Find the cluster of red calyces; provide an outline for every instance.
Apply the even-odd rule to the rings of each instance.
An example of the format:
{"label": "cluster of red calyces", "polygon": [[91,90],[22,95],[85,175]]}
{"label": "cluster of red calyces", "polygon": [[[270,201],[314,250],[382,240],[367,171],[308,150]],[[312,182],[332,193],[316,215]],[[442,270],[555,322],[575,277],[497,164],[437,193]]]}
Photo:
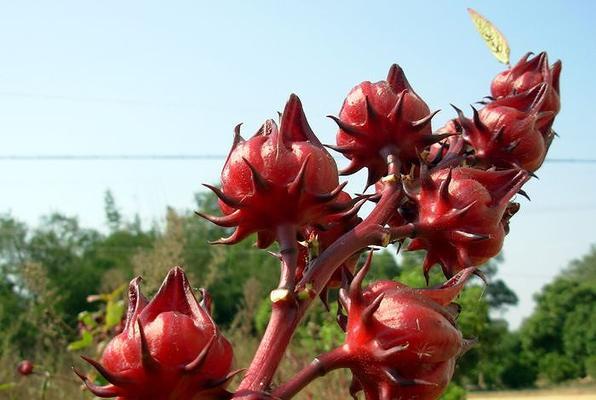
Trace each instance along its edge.
{"label": "cluster of red calyces", "polygon": [[555,134],[551,127],[560,109],[559,86],[559,78],[561,70],[561,62],[557,61],[553,66],[549,66],[547,54],[543,52],[531,59],[528,53],[512,68],[498,75],[493,81],[491,88],[492,95],[481,110],[474,110],[472,119],[465,118],[462,112],[458,110],[458,117],[454,122],[455,128],[459,129],[470,148],[470,162],[483,167],[520,168],[533,173],[541,166]]}
{"label": "cluster of red calyces", "polygon": [[467,280],[474,272],[473,268],[465,269],[439,287],[430,289],[413,289],[394,281],[376,281],[365,289],[361,289],[362,280],[370,267],[372,252],[364,266],[355,277],[347,289],[340,289],[340,303],[348,311],[345,343],[341,350],[345,353],[342,362],[350,368],[354,376],[350,390],[352,396],[362,390],[368,400],[403,399],[437,399],[450,381],[453,373],[457,357],[464,353],[474,342],[462,338],[455,321],[460,311],[459,306],[452,302],[463,288]]}
{"label": "cluster of red calyces", "polygon": [[[512,200],[517,193],[527,196],[522,187],[543,162],[555,134],[552,127],[560,106],[559,89],[560,61],[550,67],[545,52],[534,57],[524,56],[517,65],[496,76],[482,109],[474,110],[470,120],[456,107],[457,116],[434,134],[431,124],[434,113],[410,85],[401,68],[393,64],[385,81],[360,83],[350,91],[337,117],[331,117],[339,127],[335,145],[327,145],[351,161],[340,175],[350,175],[364,168],[368,170],[367,188],[374,185],[375,193],[352,196],[345,192],[334,160],[310,128],[298,96],[291,95],[281,116],[280,126],[270,119],[248,140],[243,139],[237,126],[232,147],[221,174],[221,187],[207,185],[218,197],[222,216],[199,215],[220,226],[234,229],[231,235],[213,243],[232,245],[255,233],[257,248],[265,249],[277,242],[280,253],[270,252],[282,261],[279,289],[272,291],[272,314],[265,335],[240,385],[232,395],[226,389],[231,367],[232,350],[211,318],[208,308],[197,302],[181,269],[175,267],[150,303],[139,292],[138,279],[131,282],[129,311],[123,331],[110,342],[100,362],[87,359],[110,384],[98,387],[80,373],[88,388],[97,396],[127,399],[289,399],[315,378],[334,368],[348,368],[353,372],[352,395],[363,390],[367,400],[437,399],[451,380],[457,358],[472,344],[461,335],[456,323],[459,307],[453,302],[472,274],[482,274],[476,269],[500,252],[512,216],[521,208]],[[317,358],[314,363],[277,388],[271,386],[273,377],[298,324],[318,294],[326,302],[328,289],[339,287],[338,323],[345,333],[344,345]],[[439,265],[448,281],[435,288],[415,289],[393,281],[377,281],[362,289],[362,283],[371,266],[372,253],[354,277],[357,260],[371,246],[381,246],[409,240],[407,250],[426,250],[422,270],[428,281],[430,268]],[[365,219],[358,216],[361,206],[368,201],[377,203]]]}
{"label": "cluster of red calyces", "polygon": [[210,315],[208,294],[203,291],[203,301],[197,301],[182,269],[175,267],[169,273],[155,297],[150,302],[140,293],[138,277],[132,281],[129,288],[129,305],[124,330],[108,343],[100,362],[83,356],[109,384],[105,386],[97,386],[86,376],[75,370],[91,392],[98,397],[116,397],[122,400],[207,400],[224,399],[228,397],[225,387],[234,374],[230,372],[233,354],[231,345],[220,333]]}

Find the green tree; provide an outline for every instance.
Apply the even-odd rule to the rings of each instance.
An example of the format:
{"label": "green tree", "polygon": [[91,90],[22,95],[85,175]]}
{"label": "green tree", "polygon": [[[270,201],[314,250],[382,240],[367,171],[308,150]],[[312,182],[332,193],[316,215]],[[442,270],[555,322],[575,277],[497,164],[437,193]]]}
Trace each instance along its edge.
{"label": "green tree", "polygon": [[112,232],[119,230],[121,226],[122,222],[122,216],[120,212],[117,207],[114,197],[111,191],[107,190],[104,196],[104,209],[106,220],[107,225]]}
{"label": "green tree", "polygon": [[540,293],[535,296],[536,308],[534,312],[524,323],[521,330],[523,348],[530,355],[534,366],[542,376],[552,382],[557,382],[585,376],[591,357],[596,356],[596,293],[596,247],[593,246],[585,256],[570,263],[569,267],[565,270],[549,284],[544,287]]}

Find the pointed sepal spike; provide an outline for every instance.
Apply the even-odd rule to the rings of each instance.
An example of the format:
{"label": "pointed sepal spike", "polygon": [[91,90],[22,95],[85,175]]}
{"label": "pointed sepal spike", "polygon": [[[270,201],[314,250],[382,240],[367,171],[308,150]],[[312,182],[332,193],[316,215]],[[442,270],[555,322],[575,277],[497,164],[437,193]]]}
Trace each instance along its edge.
{"label": "pointed sepal spike", "polygon": [[412,87],[407,79],[403,70],[398,64],[393,64],[390,68],[386,80],[390,86],[396,93],[400,93],[405,90],[412,91]]}
{"label": "pointed sepal spike", "polygon": [[406,343],[399,345],[397,345],[387,349],[384,349],[377,345],[378,349],[375,353],[375,356],[379,359],[384,360],[388,360],[407,349],[408,349],[410,344],[407,341]]}
{"label": "pointed sepal spike", "polygon": [[224,194],[222,190],[212,185],[206,184],[201,184],[205,187],[209,189],[225,204],[231,207],[236,208],[241,208],[242,204],[237,200],[225,194]]}
{"label": "pointed sepal spike", "polygon": [[366,136],[366,133],[359,130],[358,127],[345,122],[340,119],[339,118],[332,115],[328,115],[327,117],[331,119],[337,124],[339,128],[347,134],[356,138],[361,138]]}
{"label": "pointed sepal spike", "polygon": [[193,361],[190,362],[182,367],[182,372],[188,374],[196,374],[203,366],[207,358],[208,354],[211,349],[217,338],[217,332],[214,333],[209,340],[205,346]]}
{"label": "pointed sepal spike", "polygon": [[347,290],[344,288],[340,288],[338,294],[338,299],[339,303],[344,309],[349,310],[350,306],[350,299]]}
{"label": "pointed sepal spike", "polygon": [[240,221],[240,216],[242,212],[239,208],[232,213],[228,215],[218,217],[203,213],[199,211],[195,211],[195,214],[202,218],[207,220],[219,226],[224,227],[230,227],[237,226]]}
{"label": "pointed sepal spike", "polygon": [[377,181],[383,177],[376,173],[376,172],[369,168],[367,172],[367,179],[364,191],[365,192],[372,186],[376,184]]}
{"label": "pointed sepal spike", "polygon": [[420,167],[420,184],[422,189],[429,191],[434,191],[436,186],[430,174],[428,166],[426,164],[422,163]]}
{"label": "pointed sepal spike", "polygon": [[463,123],[466,119],[466,118],[462,110],[455,106],[456,105],[450,104],[451,106],[456,112],[460,121],[460,123]]}
{"label": "pointed sepal spike", "polygon": [[475,107],[471,106],[473,113],[473,119],[474,125],[480,130],[485,131],[488,129],[487,128],[483,123],[480,118],[478,110]]}
{"label": "pointed sepal spike", "polygon": [[558,59],[552,66],[551,70],[552,80],[552,85],[557,94],[560,92],[560,75],[562,68],[562,62]]}
{"label": "pointed sepal spike", "polygon": [[319,294],[319,297],[322,303],[325,308],[326,312],[330,312],[329,299],[329,291],[327,287],[324,287]]}
{"label": "pointed sepal spike", "polygon": [[318,146],[323,146],[312,130],[307,120],[301,101],[297,95],[292,93],[282,113],[280,131],[284,145],[289,149],[293,142],[307,141]]}
{"label": "pointed sepal spike", "polygon": [[454,301],[455,299],[463,289],[468,280],[473,276],[477,268],[473,267],[469,267],[460,271],[438,287],[423,289],[418,289],[419,293],[441,305],[446,306]]}
{"label": "pointed sepal spike", "polygon": [[213,305],[212,297],[211,296],[205,288],[199,288],[198,290],[201,295],[201,299],[199,303],[199,304],[203,310],[204,309],[210,316],[212,315]]}
{"label": "pointed sepal spike", "polygon": [[517,193],[524,197],[525,198],[529,201],[531,201],[531,199],[527,192],[525,190],[519,189]]}
{"label": "pointed sepal spike", "polygon": [[430,283],[430,272],[433,267],[437,262],[434,257],[432,257],[430,253],[427,253],[425,258],[423,262],[423,273],[427,287]]}
{"label": "pointed sepal spike", "polygon": [[431,121],[434,116],[438,114],[441,110],[436,110],[425,117],[416,121],[411,122],[411,126],[414,128],[423,128],[427,126]]}
{"label": "pointed sepal spike", "polygon": [[449,212],[449,218],[464,218],[466,215],[478,202],[477,200],[474,200],[467,205],[460,209],[453,210]]}
{"label": "pointed sepal spike", "polygon": [[261,126],[253,136],[253,137],[262,136],[277,135],[278,133],[278,129],[277,125],[274,120],[268,119]]}
{"label": "pointed sepal spike", "polygon": [[408,245],[406,250],[409,251],[414,251],[421,250],[426,248],[426,246],[423,240],[419,238],[413,238]]}
{"label": "pointed sepal spike", "polygon": [[476,338],[470,338],[468,339],[464,338],[463,341],[462,347],[458,353],[458,357],[462,356],[479,343],[479,340]]}
{"label": "pointed sepal spike", "polygon": [[219,240],[210,241],[209,244],[216,245],[232,245],[237,243],[249,236],[252,232],[248,230],[244,229],[242,225],[239,225],[230,237],[223,238],[217,239]]}
{"label": "pointed sepal spike", "polygon": [[111,384],[104,386],[100,386],[96,385],[85,375],[73,367],[73,371],[83,382],[89,391],[96,396],[104,398],[109,398],[118,396],[121,394],[119,389],[115,386]]}
{"label": "pointed sepal spike", "polygon": [[304,187],[306,170],[311,156],[309,153],[304,159],[300,168],[296,176],[293,181],[289,184],[288,189],[288,193],[293,194],[299,194],[303,191]]}
{"label": "pointed sepal spike", "polygon": [[247,159],[243,157],[243,160],[248,167],[250,169],[255,192],[263,192],[269,190],[269,183],[265,179],[259,172]]}
{"label": "pointed sepal spike", "polygon": [[349,295],[350,299],[358,299],[361,293],[362,283],[370,268],[372,264],[373,252],[371,249],[368,254],[365,262],[361,268],[357,273],[352,280],[350,284],[349,291]]}
{"label": "pointed sepal spike", "polygon": [[161,367],[158,360],[157,360],[151,355],[149,347],[141,321],[137,319],[137,324],[140,341],[141,353],[141,361],[144,369],[150,372],[158,371]]}
{"label": "pointed sepal spike", "polygon": [[354,159],[352,159],[347,167],[340,170],[339,173],[342,176],[350,175],[355,173],[362,169],[364,167],[363,164],[358,161]]}
{"label": "pointed sepal spike", "polygon": [[316,201],[323,202],[321,203],[327,202],[333,200],[339,196],[339,195],[343,190],[347,184],[348,183],[347,181],[341,183],[334,189],[330,192],[329,193],[315,194],[314,196]]}
{"label": "pointed sepal spike", "polygon": [[366,325],[369,324],[372,320],[374,314],[379,308],[382,302],[385,295],[384,293],[380,293],[362,312],[361,315],[361,319],[362,323]]}
{"label": "pointed sepal spike", "polygon": [[379,120],[380,117],[377,112],[373,107],[367,95],[364,98],[364,104],[366,112],[366,116],[364,124],[365,125],[369,124],[370,122]]}
{"label": "pointed sepal spike", "polygon": [[388,114],[388,117],[390,121],[398,121],[400,120],[403,107],[404,99],[407,92],[405,90],[401,92],[400,92],[394,105],[391,110]]}
{"label": "pointed sepal spike", "polygon": [[129,305],[124,326],[125,326],[125,329],[134,329],[134,322],[137,318],[140,313],[145,307],[149,303],[145,296],[141,292],[140,288],[140,284],[142,281],[142,277],[138,276],[131,281],[129,285],[128,292],[128,299]]}
{"label": "pointed sepal spike", "polygon": [[240,123],[236,125],[234,129],[234,135],[232,147],[232,151],[239,143],[241,143],[245,141],[241,135],[241,127],[243,124],[244,123]]}
{"label": "pointed sepal spike", "polygon": [[348,146],[339,146],[327,144],[325,144],[324,147],[326,147],[332,150],[342,154],[344,155],[354,151],[354,149]]}
{"label": "pointed sepal spike", "polygon": [[91,365],[98,373],[110,383],[114,385],[124,385],[128,384],[132,381],[125,376],[119,373],[113,373],[106,369],[102,364],[95,360],[85,356],[81,356],[81,358]]}
{"label": "pointed sepal spike", "polygon": [[459,133],[436,133],[438,134],[434,134],[426,136],[423,141],[425,145],[429,146],[433,144],[438,143],[448,138],[459,135]]}
{"label": "pointed sepal spike", "polygon": [[439,187],[439,195],[440,199],[444,202],[448,202],[449,200],[449,186],[452,180],[452,175],[453,169],[449,167],[447,175],[443,181],[441,183]]}

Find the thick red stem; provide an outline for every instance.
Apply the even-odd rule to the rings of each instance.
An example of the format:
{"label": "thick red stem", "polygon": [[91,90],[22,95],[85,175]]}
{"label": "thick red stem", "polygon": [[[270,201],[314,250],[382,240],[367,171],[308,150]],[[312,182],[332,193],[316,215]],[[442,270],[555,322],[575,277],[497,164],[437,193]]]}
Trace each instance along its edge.
{"label": "thick red stem", "polygon": [[235,393],[234,399],[242,399],[251,400],[264,399],[268,398],[266,395],[272,378],[281,360],[297,326],[298,316],[297,304],[293,301],[280,301],[272,304],[272,315],[264,335],[259,345],[259,347],[243,380]]}
{"label": "thick red stem", "polygon": [[283,400],[290,399],[299,392],[311,382],[316,379],[325,375],[329,372],[336,369],[347,367],[348,355],[343,346],[323,354],[316,358],[307,366],[299,372],[287,382],[279,387],[273,392],[273,396]]}

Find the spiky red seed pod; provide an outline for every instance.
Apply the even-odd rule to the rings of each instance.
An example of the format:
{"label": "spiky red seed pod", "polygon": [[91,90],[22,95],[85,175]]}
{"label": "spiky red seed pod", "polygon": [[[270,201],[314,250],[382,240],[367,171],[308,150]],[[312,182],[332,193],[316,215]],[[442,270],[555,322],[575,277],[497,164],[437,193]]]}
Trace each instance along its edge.
{"label": "spiky red seed pod", "polygon": [[474,267],[464,270],[440,287],[432,289],[414,289],[393,281],[376,281],[363,291],[359,287],[370,264],[370,257],[351,283],[348,291],[341,289],[340,300],[344,308],[349,311],[344,350],[347,355],[344,363],[353,372],[352,395],[363,389],[367,400],[417,399],[422,400],[438,399],[452,378],[456,359],[471,346],[472,342],[464,340],[455,322],[460,307],[452,302],[462,289],[466,281],[474,272]]}
{"label": "spiky red seed pod", "polygon": [[25,376],[31,375],[33,373],[34,369],[34,364],[29,360],[22,360],[17,366],[17,371],[20,375]]}
{"label": "spiky red seed pod", "polygon": [[491,87],[492,96],[496,99],[521,93],[530,90],[540,84],[544,83],[548,84],[548,92],[541,111],[551,111],[557,114],[560,108],[560,87],[559,83],[562,64],[560,60],[549,66],[548,57],[546,51],[532,57],[532,53],[525,54],[518,62],[515,66],[498,74],[492,82]]}
{"label": "spiky red seed pod", "polygon": [[221,174],[221,190],[212,188],[218,196],[221,209],[225,217],[202,216],[219,225],[227,227],[236,227],[235,232],[229,237],[215,242],[225,244],[234,244],[253,233],[258,233],[257,246],[266,249],[276,238],[276,229],[282,225],[292,225],[298,228],[316,221],[329,214],[338,211],[338,203],[334,201],[343,186],[338,186],[338,174],[336,165],[333,159],[313,133],[307,121],[299,98],[292,94],[281,117],[281,126],[278,131],[277,124],[271,120],[267,121],[252,138],[245,140],[240,136],[238,126],[234,143]]}
{"label": "spiky red seed pod", "polygon": [[368,186],[372,185],[387,173],[387,157],[388,153],[397,154],[403,172],[408,172],[411,166],[418,163],[419,155],[425,148],[445,137],[440,135],[432,135],[430,121],[436,113],[431,113],[428,106],[414,91],[407,80],[402,69],[395,63],[390,69],[387,80],[374,83],[367,81],[361,83],[351,90],[344,102],[338,118],[332,117],[340,128],[336,138],[337,146],[329,146],[352,160],[348,167],[341,171],[341,175],[349,175],[363,168],[368,168]]}
{"label": "spiky red seed pod", "polygon": [[461,167],[450,169],[440,169],[430,173],[423,171],[418,188],[407,188],[407,195],[417,203],[418,213],[415,224],[415,236],[409,245],[408,250],[418,250],[425,249],[427,253],[423,264],[424,274],[428,278],[429,270],[438,262],[446,277],[450,277],[462,269],[483,264],[500,251],[505,235],[505,228],[508,218],[504,219],[510,200],[528,179],[528,173],[521,170],[511,170],[493,171]]}
{"label": "spiky red seed pod", "polygon": [[459,115],[458,122],[463,127],[463,138],[474,150],[474,158],[479,166],[487,168],[494,166],[501,168],[521,168],[534,173],[542,164],[547,154],[547,136],[544,132],[551,130],[546,128],[552,123],[553,112],[542,112],[541,108],[548,90],[547,84],[541,84],[531,90],[515,96],[506,97],[489,104],[478,112],[474,109],[474,119],[465,118],[461,110],[457,110]]}
{"label": "spiky red seed pod", "polygon": [[122,400],[211,400],[228,398],[225,387],[232,375],[230,371],[233,354],[230,343],[221,335],[208,310],[208,294],[204,294],[204,302],[198,303],[183,270],[177,266],[170,271],[158,292],[150,302],[141,294],[139,287],[140,277],[132,280],[129,289],[129,306],[124,330],[108,343],[100,362],[84,357],[110,384],[98,387],[82,374],[76,371],[92,393],[99,397],[116,397]]}

